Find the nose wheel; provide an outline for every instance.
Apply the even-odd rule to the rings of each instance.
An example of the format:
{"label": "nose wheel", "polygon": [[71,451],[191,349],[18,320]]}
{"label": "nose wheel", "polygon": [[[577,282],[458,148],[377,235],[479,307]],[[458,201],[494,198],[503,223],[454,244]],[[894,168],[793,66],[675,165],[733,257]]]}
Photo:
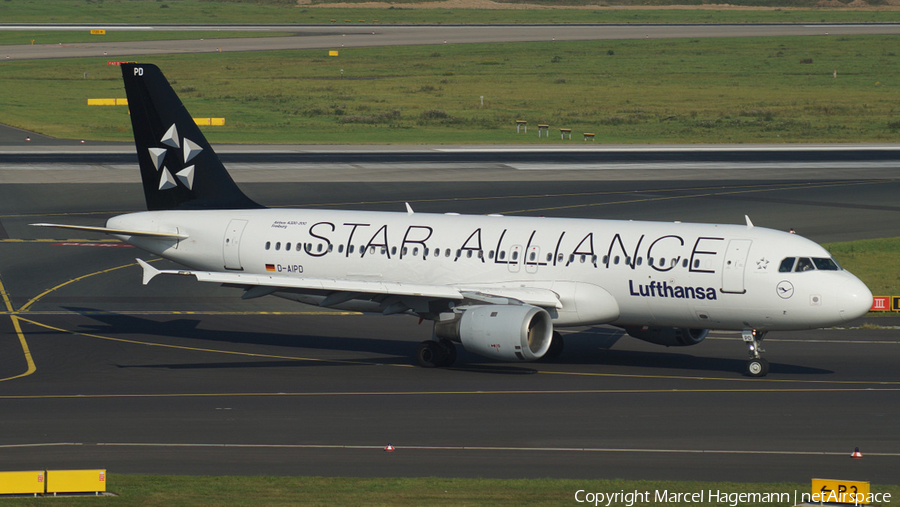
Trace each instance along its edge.
{"label": "nose wheel", "polygon": [[766,332],[753,329],[746,329],[742,331],[742,339],[748,345],[750,357],[747,363],[746,372],[748,376],[755,377],[765,377],[769,371],[769,365],[768,361],[760,356],[760,353],[764,352],[760,345],[761,342],[765,336]]}

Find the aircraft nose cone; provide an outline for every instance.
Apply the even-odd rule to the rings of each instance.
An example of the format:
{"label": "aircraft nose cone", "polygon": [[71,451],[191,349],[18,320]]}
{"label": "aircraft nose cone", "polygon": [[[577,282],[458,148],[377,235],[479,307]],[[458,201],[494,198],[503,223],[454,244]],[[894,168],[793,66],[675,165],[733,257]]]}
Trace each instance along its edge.
{"label": "aircraft nose cone", "polygon": [[864,316],[872,306],[873,298],[871,291],[858,279],[854,277],[840,285],[838,293],[838,309],[840,317],[845,321],[849,321]]}

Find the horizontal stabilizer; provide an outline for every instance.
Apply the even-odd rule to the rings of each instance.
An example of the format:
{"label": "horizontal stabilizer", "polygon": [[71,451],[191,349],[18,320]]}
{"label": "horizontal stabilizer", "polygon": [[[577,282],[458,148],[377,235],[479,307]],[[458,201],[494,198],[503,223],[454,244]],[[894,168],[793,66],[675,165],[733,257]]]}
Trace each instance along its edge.
{"label": "horizontal stabilizer", "polygon": [[130,236],[137,236],[163,238],[184,239],[188,238],[188,235],[176,233],[171,233],[115,229],[103,227],[80,226],[74,225],[42,223],[28,224],[37,227],[45,227],[67,229],[85,231],[98,232],[106,234]]}

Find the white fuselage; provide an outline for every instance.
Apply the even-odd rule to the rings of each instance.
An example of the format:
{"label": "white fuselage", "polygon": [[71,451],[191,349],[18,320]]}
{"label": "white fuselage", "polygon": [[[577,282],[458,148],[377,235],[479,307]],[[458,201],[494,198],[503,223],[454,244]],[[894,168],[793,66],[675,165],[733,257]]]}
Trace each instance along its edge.
{"label": "white fuselage", "polygon": [[[169,211],[134,213],[109,219],[109,228],[184,233],[186,240],[126,236],[122,238],[139,247],[197,270],[230,271],[328,279],[414,283],[441,286],[538,288],[567,293],[560,298],[570,306],[553,315],[556,326],[600,323],[718,329],[803,329],[835,325],[863,315],[871,305],[871,293],[859,279],[843,269],[780,270],[785,258],[829,259],[831,255],[818,244],[796,235],[753,226],[602,220],[290,209]],[[598,289],[612,296],[618,308],[609,311],[591,306],[613,307],[609,300],[595,298]]]}

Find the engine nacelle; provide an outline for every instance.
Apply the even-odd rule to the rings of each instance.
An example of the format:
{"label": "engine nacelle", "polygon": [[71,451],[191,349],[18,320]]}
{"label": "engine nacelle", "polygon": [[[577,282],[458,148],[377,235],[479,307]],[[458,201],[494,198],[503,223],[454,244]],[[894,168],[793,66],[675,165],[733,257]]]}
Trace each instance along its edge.
{"label": "engine nacelle", "polygon": [[530,361],[538,359],[544,355],[550,347],[553,329],[550,315],[543,309],[528,305],[485,305],[466,308],[459,319],[448,322],[439,322],[435,324],[435,334],[439,337],[461,342],[466,350],[483,356],[505,361]]}
{"label": "engine nacelle", "polygon": [[624,329],[632,337],[648,342],[660,345],[669,346],[689,346],[698,344],[705,339],[709,332],[709,329],[673,328],[667,328],[643,326],[625,326]]}

